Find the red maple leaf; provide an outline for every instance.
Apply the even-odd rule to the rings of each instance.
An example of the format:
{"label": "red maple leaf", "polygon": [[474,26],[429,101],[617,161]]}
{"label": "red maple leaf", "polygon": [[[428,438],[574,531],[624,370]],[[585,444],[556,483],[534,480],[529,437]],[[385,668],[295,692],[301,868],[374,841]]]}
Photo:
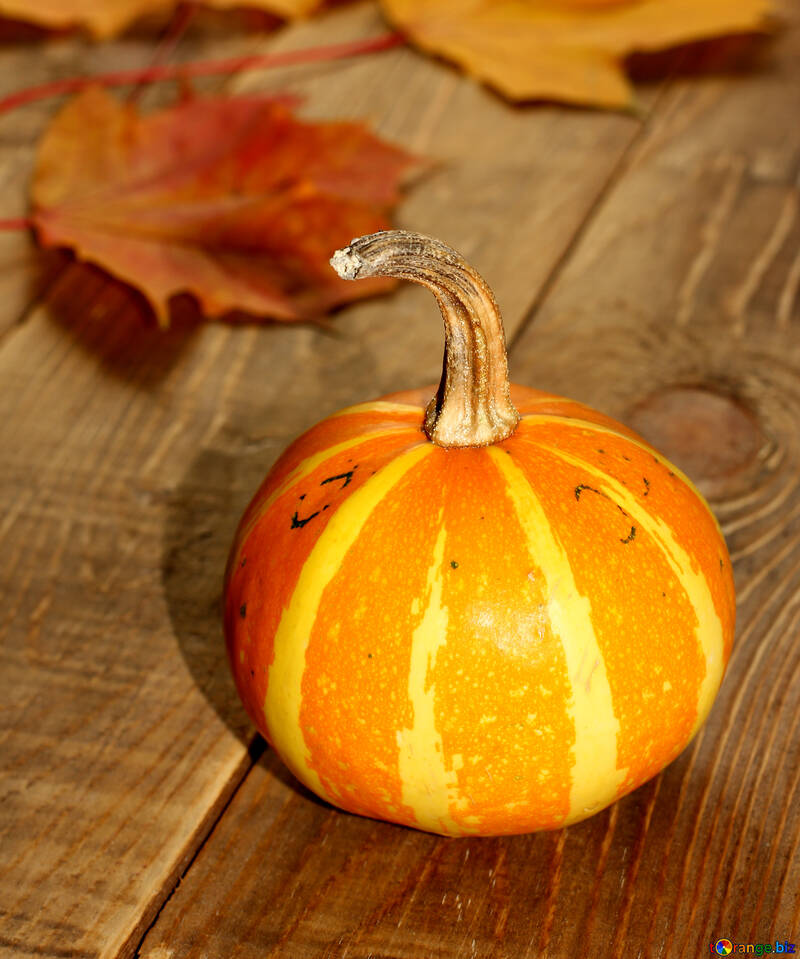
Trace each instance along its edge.
{"label": "red maple leaf", "polygon": [[146,116],[95,86],[78,95],[55,118],[40,144],[32,192],[34,229],[43,246],[64,246],[139,289],[151,303],[161,324],[167,324],[169,297],[182,292],[194,294],[206,315],[216,317],[234,310],[285,321],[314,317],[343,302],[388,288],[381,279],[364,287],[340,280],[327,264],[332,251],[356,236],[388,227],[388,212],[399,199],[399,182],[419,160],[379,139],[359,123],[309,123],[295,118],[291,98],[256,96],[197,98]]}

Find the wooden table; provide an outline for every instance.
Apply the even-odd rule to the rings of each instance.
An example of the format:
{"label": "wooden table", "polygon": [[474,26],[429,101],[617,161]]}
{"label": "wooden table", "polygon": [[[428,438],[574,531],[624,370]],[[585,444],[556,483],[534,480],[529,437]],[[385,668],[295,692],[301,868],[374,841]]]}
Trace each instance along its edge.
{"label": "wooden table", "polygon": [[[27,957],[245,957],[415,959],[434,957],[700,956],[723,935],[737,942],[800,942],[800,160],[800,30],[792,7],[776,40],[715,44],[664,58],[640,89],[637,117],[543,106],[513,108],[448,67],[403,48],[357,60],[239,76],[223,85],[233,91],[287,89],[305,94],[308,117],[368,117],[383,136],[442,161],[407,197],[398,224],[440,236],[467,256],[490,281],[504,310],[514,380],[579,398],[635,426],[689,472],[709,498],[723,526],[735,565],[739,604],[736,650],[711,718],[692,746],[659,777],[593,819],[563,831],[500,839],[448,840],[339,813],[300,789],[252,732],[229,680],[218,615],[224,559],[238,516],[261,477],[291,437],[340,406],[438,378],[441,328],[430,296],[413,288],[341,311],[330,327],[200,324],[183,308],[169,333],[157,332],[137,294],[65,256],[39,254],[23,234],[0,237],[0,357],[2,729],[0,955]],[[2,92],[61,75],[148,63],[156,42],[146,31],[99,47],[74,38],[9,44],[0,51]],[[366,36],[385,29],[368,3],[268,36],[194,29],[173,55],[185,58],[298,47]],[[56,105],[46,101],[1,118],[1,215],[22,215],[35,141]]]}

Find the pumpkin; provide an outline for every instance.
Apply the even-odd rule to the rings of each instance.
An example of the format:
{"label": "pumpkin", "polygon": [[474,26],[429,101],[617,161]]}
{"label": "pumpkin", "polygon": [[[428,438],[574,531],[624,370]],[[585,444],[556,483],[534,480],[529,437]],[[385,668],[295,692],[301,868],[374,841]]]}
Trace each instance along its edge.
{"label": "pumpkin", "polygon": [[444,316],[446,343],[442,381],[427,410],[418,390],[348,407],[317,424],[288,447],[270,471],[242,518],[230,555],[225,586],[225,637],[237,688],[253,721],[295,776],[318,796],[352,812],[446,835],[519,833],[561,827],[596,813],[655,775],[684,749],[709,713],[731,650],[735,608],[730,560],[716,520],[693,484],[634,431],[580,403],[525,387],[509,387],[503,329],[498,307],[486,283],[458,254],[435,239],[389,230],[355,240],[331,261],[345,279],[382,275],[417,281],[432,291]]}

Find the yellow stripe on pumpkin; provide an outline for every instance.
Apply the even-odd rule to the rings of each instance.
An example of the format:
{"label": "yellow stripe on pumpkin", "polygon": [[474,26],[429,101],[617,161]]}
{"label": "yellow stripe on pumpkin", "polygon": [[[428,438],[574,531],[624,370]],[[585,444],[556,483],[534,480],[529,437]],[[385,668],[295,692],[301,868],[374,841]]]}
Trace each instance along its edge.
{"label": "yellow stripe on pumpkin", "polygon": [[592,463],[550,446],[544,447],[548,452],[585,471],[597,482],[599,491],[608,496],[629,514],[632,522],[648,533],[658,545],[683,588],[697,617],[696,633],[706,664],[706,674],[700,686],[696,716],[691,735],[695,734],[708,714],[721,682],[725,664],[723,631],[721,622],[716,612],[710,587],[703,573],[694,569],[691,557],[682,547],[668,525],[662,520],[648,512],[626,487]]}
{"label": "yellow stripe on pumpkin", "polygon": [[300,723],[303,675],[305,670],[307,648],[323,593],[336,574],[347,552],[356,541],[373,510],[407,473],[435,448],[426,442],[402,454],[380,470],[340,506],[317,541],[303,567],[288,606],[282,615],[274,641],[275,656],[269,672],[266,702],[264,706],[265,716],[273,744],[293,774],[319,795],[332,800],[316,772],[311,768],[309,753]]}
{"label": "yellow stripe on pumpkin", "polygon": [[413,727],[400,730],[397,735],[399,773],[402,784],[402,801],[413,810],[420,828],[456,836],[463,831],[450,815],[450,805],[459,802],[456,769],[446,767],[441,736],[436,729],[435,708],[435,685],[428,679],[434,668],[438,649],[447,641],[448,611],[442,604],[442,580],[446,531],[442,528],[438,534],[426,586],[428,599],[423,618],[412,637],[411,659],[407,692],[413,708]]}
{"label": "yellow stripe on pumpkin", "polygon": [[303,459],[276,487],[268,497],[258,503],[258,508],[248,519],[246,526],[237,534],[239,547],[233,564],[239,562],[241,551],[249,536],[276,500],[283,495],[293,486],[299,483],[325,462],[341,453],[354,449],[362,445],[387,436],[396,435],[398,431],[394,429],[387,429],[363,434],[326,448],[319,452]]}
{"label": "yellow stripe on pumpkin", "polygon": [[[553,632],[563,644],[572,690],[570,709],[576,736],[570,795],[570,809],[564,824],[581,819],[614,801],[627,771],[617,769],[617,740],[619,722],[614,712],[610,686],[604,662],[593,627],[589,599],[578,593],[569,561],[527,477],[503,448],[489,447],[488,452],[507,481],[507,491],[529,543],[531,559],[539,566],[545,579],[549,621]],[[598,790],[598,783],[606,784],[604,790]]]}

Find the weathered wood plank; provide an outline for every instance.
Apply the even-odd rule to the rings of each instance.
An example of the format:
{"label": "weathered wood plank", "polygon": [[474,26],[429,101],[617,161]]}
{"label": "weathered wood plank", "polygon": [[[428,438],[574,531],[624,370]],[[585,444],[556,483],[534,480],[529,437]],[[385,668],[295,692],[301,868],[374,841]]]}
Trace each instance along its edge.
{"label": "weathered wood plank", "polygon": [[[2,489],[5,506],[0,523],[2,533],[3,635],[10,645],[3,654],[3,715],[0,754],[4,782],[0,794],[0,833],[3,893],[0,908],[0,954],[24,954],[24,929],[34,920],[43,926],[28,942],[37,955],[96,954],[79,946],[85,923],[85,902],[71,893],[82,882],[95,893],[94,907],[102,907],[107,865],[82,878],[76,855],[86,865],[108,856],[111,837],[118,843],[118,827],[101,816],[83,837],[73,830],[70,846],[57,841],[80,811],[86,795],[100,788],[112,798],[114,754],[133,730],[116,724],[119,712],[110,707],[115,695],[140,687],[132,682],[131,662],[94,661],[92,639],[115,614],[101,605],[105,591],[114,591],[120,535],[104,544],[96,532],[122,522],[120,510],[105,518],[91,487],[103,472],[74,468],[52,420],[38,419],[36,394],[29,389],[38,369],[55,371],[61,361],[48,353],[53,340],[28,347],[19,327],[42,288],[53,284],[69,262],[63,255],[38,253],[26,231],[0,234],[0,340],[4,348],[3,387]],[[144,66],[152,60],[158,33],[148,33],[95,46],[83,37],[16,39],[0,48],[0,96],[55,79]],[[37,141],[59,102],[45,100],[0,117],[0,205],[3,218],[25,216]],[[86,272],[72,270],[53,298],[75,296],[74,310],[97,310],[105,289]],[[250,761],[244,756],[232,776],[228,762],[217,799],[191,811],[195,829],[203,836]],[[64,431],[71,430],[81,413],[80,385],[61,381]],[[51,628],[50,612],[65,603],[83,606],[88,625],[73,621],[63,630]],[[129,932],[153,915],[162,898],[157,886],[136,904]],[[53,498],[44,493],[37,476],[39,461],[48,463],[54,477],[63,469]],[[45,905],[27,909],[26,896],[44,878]],[[105,769],[97,768],[86,748],[91,741],[91,753],[106,750]],[[85,522],[73,524],[69,508],[85,513]],[[214,759],[215,745],[211,740],[198,750]],[[84,432],[100,419],[96,413],[83,421]],[[74,503],[76,494],[92,504],[84,508]],[[127,523],[129,543],[136,526],[135,518]],[[176,877],[183,865],[176,860],[171,867]],[[185,749],[177,761],[192,763]],[[67,542],[79,530],[83,541]],[[129,630],[124,627],[116,636],[121,641]],[[89,536],[96,550],[84,549]],[[114,310],[113,294],[104,306]],[[103,916],[92,915],[91,921],[103,923]]]}
{"label": "weathered wood plank", "polygon": [[800,310],[797,287],[799,129],[799,36],[796,29],[780,39],[757,75],[676,81],[535,318],[514,343],[511,360],[515,380],[576,396],[636,424],[690,470],[711,497],[722,518],[735,560],[740,602],[738,642],[729,673],[710,721],[691,748],[662,775],[594,819],[557,833],[488,840],[445,840],[350,816],[325,808],[292,782],[269,752],[256,765],[142,945],[141,959],[203,957],[405,957],[674,956],[708,951],[712,939],[794,941],[798,939],[800,811],[797,721],[800,657],[796,642],[800,580],[800,501],[797,438]]}
{"label": "weathered wood plank", "polygon": [[[440,366],[441,334],[433,305],[413,289],[342,313],[332,328],[198,325],[187,314],[165,335],[145,324],[139,298],[91,269],[73,265],[59,275],[44,303],[7,334],[0,348],[0,444],[5,452],[0,488],[8,509],[2,521],[2,669],[9,692],[2,715],[3,809],[0,892],[3,909],[0,952],[16,955],[128,955],[248,765],[251,733],[234,694],[223,655],[217,609],[223,563],[237,517],[261,475],[290,437],[336,407],[373,394],[434,380]],[[629,117],[514,110],[444,67],[400,49],[374,59],[306,68],[260,81],[308,92],[308,114],[339,117],[343,110],[372,118],[383,135],[449,162],[425,179],[402,210],[403,225],[439,234],[472,256],[495,284],[513,330],[641,127]],[[382,28],[373,10],[359,7],[285,32],[277,43],[292,46],[356,37]],[[264,788],[281,791],[280,774],[271,774]]]}

